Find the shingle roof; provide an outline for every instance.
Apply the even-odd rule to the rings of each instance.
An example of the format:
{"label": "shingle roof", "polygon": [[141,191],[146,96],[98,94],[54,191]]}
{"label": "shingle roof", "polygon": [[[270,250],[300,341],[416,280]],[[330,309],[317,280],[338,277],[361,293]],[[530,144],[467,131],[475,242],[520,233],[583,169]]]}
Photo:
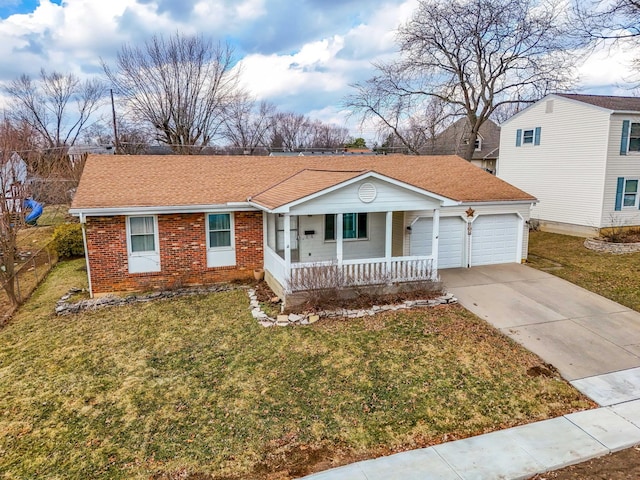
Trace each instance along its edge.
{"label": "shingle roof", "polygon": [[251,201],[266,207],[273,208],[298,200],[358,176],[364,173],[363,171],[346,171],[316,170],[306,169],[297,173],[283,181],[252,197]]}
{"label": "shingle roof", "polygon": [[301,192],[313,193],[368,171],[374,172],[454,200],[463,201],[483,201],[536,200],[532,196],[456,156],[415,156],[391,155],[352,157],[292,157],[214,156],[110,156],[90,155],[87,159],[82,177],[72,204],[73,209],[208,205],[220,205],[236,202],[246,202],[248,198],[262,196],[263,201],[271,201],[280,195],[288,195],[295,186],[297,196]]}
{"label": "shingle roof", "polygon": [[574,100],[615,111],[636,112],[640,112],[640,97],[605,96],[597,95],[569,94],[557,94],[558,96]]}

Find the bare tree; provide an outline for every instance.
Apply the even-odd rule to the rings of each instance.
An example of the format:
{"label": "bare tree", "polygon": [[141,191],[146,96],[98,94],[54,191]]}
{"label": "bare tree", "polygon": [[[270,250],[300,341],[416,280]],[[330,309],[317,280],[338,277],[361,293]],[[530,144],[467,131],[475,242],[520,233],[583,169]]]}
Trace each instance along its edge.
{"label": "bare tree", "polygon": [[325,150],[335,150],[344,147],[348,140],[349,132],[347,128],[331,124],[324,123],[318,120],[310,121],[310,148],[313,148]]}
{"label": "bare tree", "polygon": [[574,24],[578,33],[590,39],[605,40],[636,39],[640,38],[640,0],[573,0]]}
{"label": "bare tree", "polygon": [[103,62],[103,67],[108,78],[125,101],[133,115],[150,123],[156,130],[158,141],[168,145],[178,153],[196,153],[212,142],[224,120],[225,108],[238,92],[239,70],[234,68],[233,49],[228,45],[215,44],[201,36],[191,37],[177,33],[170,37],[154,36],[141,47],[124,45],[118,55],[115,68],[111,68]]}
{"label": "bare tree", "polygon": [[284,151],[293,151],[305,148],[309,131],[309,121],[304,115],[291,112],[279,112],[274,117],[271,132],[271,144],[272,148],[281,149]]}
{"label": "bare tree", "polygon": [[453,0],[446,2],[435,0],[421,0],[411,19],[400,27],[397,38],[400,49],[400,59],[394,62],[378,65],[378,75],[363,83],[355,85],[356,92],[346,99],[347,106],[365,120],[374,119],[392,131],[413,153],[418,151],[402,133],[409,119],[424,109],[426,99],[435,98],[447,105],[451,115],[465,115],[471,127],[469,142],[465,157],[471,159],[479,128],[498,108],[504,105],[536,100],[547,93],[568,88],[572,84],[574,59],[569,50],[568,38],[561,16],[562,9],[559,0]]}
{"label": "bare tree", "polygon": [[231,147],[235,149],[239,149],[244,154],[253,155],[258,147],[264,147],[267,142],[267,134],[272,125],[272,120],[276,110],[275,105],[264,101],[258,103],[245,92],[235,97],[229,104],[225,115],[222,136],[229,142]]}
{"label": "bare tree", "polygon": [[9,84],[5,89],[10,99],[11,106],[10,111],[11,118],[18,123],[25,123],[39,133],[41,146],[46,149],[53,149],[70,146],[74,144],[100,104],[104,93],[104,87],[100,81],[96,80],[80,81],[74,74],[64,74],[57,72],[47,73],[43,68],[38,79],[33,79],[27,75],[23,75]]}

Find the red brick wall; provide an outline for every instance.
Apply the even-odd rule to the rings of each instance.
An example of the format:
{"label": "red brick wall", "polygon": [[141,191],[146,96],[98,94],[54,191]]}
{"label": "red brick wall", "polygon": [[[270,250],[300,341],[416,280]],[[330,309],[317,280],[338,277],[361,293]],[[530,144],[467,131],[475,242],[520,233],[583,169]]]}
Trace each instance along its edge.
{"label": "red brick wall", "polygon": [[236,266],[226,267],[206,268],[206,234],[204,213],[184,214],[158,215],[158,232],[161,262],[161,272],[129,274],[128,269],[126,228],[126,220],[125,216],[105,217],[87,217],[87,245],[93,292],[98,293],[121,291],[143,291],[193,285],[203,285],[243,278],[252,278],[254,268],[263,268],[263,221],[261,212],[234,212],[235,224]]}

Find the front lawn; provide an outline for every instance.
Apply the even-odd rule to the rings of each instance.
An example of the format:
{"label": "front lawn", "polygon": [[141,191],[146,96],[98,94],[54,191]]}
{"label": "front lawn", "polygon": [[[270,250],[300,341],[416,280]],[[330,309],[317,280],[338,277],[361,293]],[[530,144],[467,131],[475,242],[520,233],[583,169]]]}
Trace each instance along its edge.
{"label": "front lawn", "polygon": [[309,327],[261,328],[251,317],[246,293],[242,290],[88,312],[74,316],[52,316],[54,301],[72,286],[83,287],[82,260],[60,263],[8,326],[0,331],[0,471],[8,478],[162,478],[287,479],[341,464],[548,418],[593,405],[556,375],[540,375],[539,359],[460,307],[452,306],[343,321],[322,321]]}
{"label": "front lawn", "polygon": [[640,311],[640,253],[617,255],[596,252],[583,247],[584,238],[541,232],[531,232],[529,243],[529,257],[528,262],[531,266],[551,273],[593,292],[597,293],[632,309]]}

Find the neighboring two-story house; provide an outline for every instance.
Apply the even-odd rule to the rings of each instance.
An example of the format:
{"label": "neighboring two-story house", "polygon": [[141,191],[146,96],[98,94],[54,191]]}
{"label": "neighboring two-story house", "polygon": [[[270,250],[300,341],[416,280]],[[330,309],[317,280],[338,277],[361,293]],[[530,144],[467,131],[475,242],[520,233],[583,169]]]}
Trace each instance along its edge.
{"label": "neighboring two-story house", "polygon": [[[461,118],[445,129],[434,138],[422,149],[421,153],[429,155],[457,155],[464,156],[470,140],[470,126],[469,121],[465,118]],[[495,174],[497,162],[499,154],[500,132],[500,127],[490,119],[485,121],[480,128],[476,139],[474,152],[470,161],[472,164],[484,169],[489,172]]]}
{"label": "neighboring two-story house", "polygon": [[537,220],[543,230],[590,237],[603,228],[625,226],[640,226],[640,98],[573,94],[553,94],[547,96],[501,124],[500,159],[497,169],[497,176],[535,196],[538,200],[531,213],[532,220]]}

